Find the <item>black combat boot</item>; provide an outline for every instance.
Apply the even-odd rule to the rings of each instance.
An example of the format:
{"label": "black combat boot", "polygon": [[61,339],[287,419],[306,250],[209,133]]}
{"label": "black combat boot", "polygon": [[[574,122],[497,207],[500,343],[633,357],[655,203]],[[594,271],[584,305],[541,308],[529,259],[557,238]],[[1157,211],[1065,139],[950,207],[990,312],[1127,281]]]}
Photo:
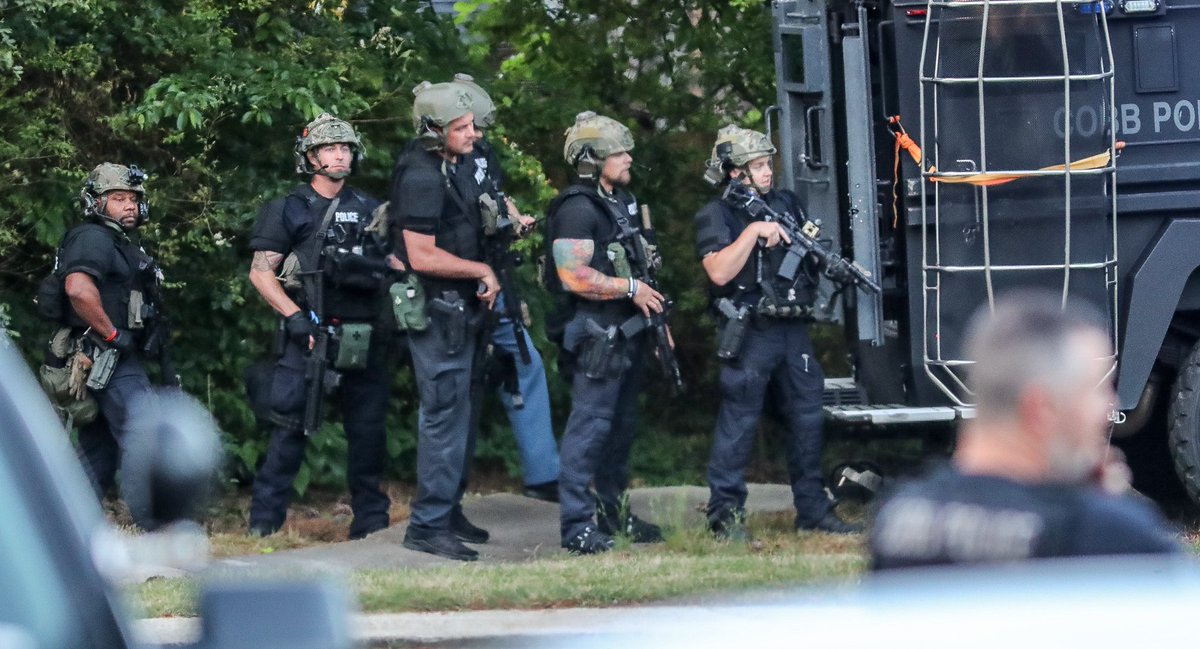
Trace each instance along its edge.
{"label": "black combat boot", "polygon": [[799,524],[798,522],[796,527],[797,531],[820,531],[837,534],[849,534],[860,533],[864,531],[864,527],[859,524],[845,522],[841,519],[831,510],[817,522],[809,524]]}
{"label": "black combat boot", "polygon": [[622,517],[613,516],[598,516],[598,528],[600,532],[610,536],[623,535],[628,537],[633,543],[653,543],[662,542],[664,538],[660,527],[656,525],[643,520],[632,514],[628,514]]}
{"label": "black combat boot", "polygon": [[432,554],[450,559],[462,561],[475,561],[478,557],[478,552],[466,546],[449,530],[415,530],[411,527],[407,530],[402,546],[411,550]]}
{"label": "black combat boot", "polygon": [[611,536],[597,530],[595,526],[589,524],[582,531],[571,538],[562,542],[562,547],[574,554],[587,555],[605,553],[613,548],[614,542]]}
{"label": "black combat boot", "polygon": [[709,518],[708,524],[709,530],[718,540],[744,544],[752,542],[753,538],[746,525],[744,512],[728,512]]}
{"label": "black combat boot", "polygon": [[465,516],[460,505],[455,507],[452,511],[450,516],[449,527],[450,531],[460,540],[464,542],[479,544],[485,543],[490,539],[490,535],[488,531],[472,524]]}

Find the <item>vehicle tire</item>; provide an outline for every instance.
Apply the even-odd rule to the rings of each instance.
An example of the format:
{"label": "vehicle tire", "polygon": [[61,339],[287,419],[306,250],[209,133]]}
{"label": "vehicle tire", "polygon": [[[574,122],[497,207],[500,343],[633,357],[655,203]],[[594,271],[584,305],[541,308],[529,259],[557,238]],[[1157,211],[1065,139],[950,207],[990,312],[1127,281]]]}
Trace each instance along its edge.
{"label": "vehicle tire", "polygon": [[1168,423],[1168,444],[1175,470],[1189,497],[1193,503],[1200,504],[1200,343],[1197,343],[1180,366],[1175,384],[1172,389],[1167,419]]}

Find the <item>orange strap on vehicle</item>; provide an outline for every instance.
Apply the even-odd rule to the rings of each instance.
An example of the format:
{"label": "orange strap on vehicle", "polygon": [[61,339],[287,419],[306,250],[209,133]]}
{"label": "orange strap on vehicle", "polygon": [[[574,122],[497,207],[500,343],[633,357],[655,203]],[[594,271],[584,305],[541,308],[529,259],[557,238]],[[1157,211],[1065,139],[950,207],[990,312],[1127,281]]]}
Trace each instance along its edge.
{"label": "orange strap on vehicle", "polygon": [[[923,152],[917,143],[908,135],[900,121],[899,114],[887,118],[889,129],[896,137],[893,191],[893,227],[898,226],[897,189],[901,149],[907,152],[919,167],[923,167]],[[977,186],[995,186],[1008,183],[1014,180],[1037,175],[1029,173],[982,172],[963,176],[944,177],[930,176],[929,181],[950,184],[969,184]],[[1109,150],[1069,163],[1070,171],[1079,171],[1103,168],[1110,164],[1113,152]],[[1068,168],[1064,163],[1040,168],[1038,171],[1062,171]],[[1116,152],[1122,150],[1126,144],[1119,140],[1115,145]],[[938,174],[936,166],[930,165],[926,171],[930,174]]]}

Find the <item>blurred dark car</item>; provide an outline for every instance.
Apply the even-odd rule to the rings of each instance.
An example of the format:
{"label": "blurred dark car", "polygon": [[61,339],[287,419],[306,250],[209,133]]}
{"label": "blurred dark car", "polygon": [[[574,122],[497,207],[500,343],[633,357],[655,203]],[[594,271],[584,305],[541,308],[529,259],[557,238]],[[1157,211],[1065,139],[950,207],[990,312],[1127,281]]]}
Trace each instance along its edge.
{"label": "blurred dark car", "polygon": [[[112,579],[114,572],[130,564],[126,538],[107,522],[66,434],[29,369],[5,334],[0,330],[0,649],[116,649],[139,646],[133,632],[131,611]],[[324,582],[269,583],[244,581],[208,584],[201,595],[202,637],[197,646],[226,649],[237,647],[350,647],[349,602],[342,589]],[[145,421],[141,462],[126,462],[122,478],[149,485],[150,505],[163,522],[194,509],[204,490],[197,485],[212,481],[219,453],[215,425],[201,406],[180,392],[164,396],[159,416]]]}

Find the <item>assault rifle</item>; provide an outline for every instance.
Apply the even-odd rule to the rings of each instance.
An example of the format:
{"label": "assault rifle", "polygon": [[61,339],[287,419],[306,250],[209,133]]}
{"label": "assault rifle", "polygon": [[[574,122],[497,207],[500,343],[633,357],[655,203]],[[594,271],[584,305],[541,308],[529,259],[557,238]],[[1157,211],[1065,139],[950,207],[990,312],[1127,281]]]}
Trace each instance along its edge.
{"label": "assault rifle", "polygon": [[171,387],[180,387],[180,379],[170,353],[172,325],[163,300],[161,274],[156,264],[151,269],[153,275],[146,283],[150,303],[143,306],[143,318],[146,322],[147,332],[143,350],[147,357],[156,359],[159,365],[162,384]]}
{"label": "assault rifle", "polygon": [[816,227],[807,221],[802,226],[791,213],[775,211],[753,188],[738,182],[730,182],[723,197],[729,204],[746,210],[752,217],[757,218],[761,215],[765,221],[779,223],[791,241],[786,250],[786,256],[777,273],[779,277],[789,281],[794,281],[801,269],[801,265],[805,256],[811,254],[817,259],[825,274],[830,280],[842,284],[852,284],[861,289],[877,294],[881,292],[881,288],[868,271],[856,262],[849,261],[827,248],[815,239]]}
{"label": "assault rifle", "polygon": [[325,271],[320,263],[326,255],[322,254],[315,271],[301,271],[299,274],[304,285],[310,316],[316,323],[317,329],[313,335],[314,343],[305,361],[305,408],[302,423],[304,434],[309,437],[318,433],[322,418],[323,403],[326,393],[336,388],[341,378],[340,374],[328,368],[331,343],[336,336],[336,330],[332,323],[326,321],[324,298]]}
{"label": "assault rifle", "polygon": [[509,213],[506,196],[493,186],[480,198],[484,227],[484,258],[495,274],[503,296],[503,316],[510,321],[522,364],[531,364],[532,358],[527,345],[520,297],[514,275],[515,267],[521,263],[521,257],[510,249],[515,236],[515,224]]}
{"label": "assault rifle", "polygon": [[[673,303],[664,296],[663,310],[659,313],[653,313],[648,317],[638,314],[621,325],[622,334],[628,338],[644,329],[651,329],[654,336],[655,352],[664,375],[672,380],[672,393],[678,394],[686,390],[679,365],[675,356],[668,324],[668,316]],[[631,254],[629,261],[634,278],[661,293],[656,277],[657,261],[655,252],[648,249],[648,242],[640,232],[628,226],[628,221],[618,220],[621,231],[618,238],[629,242],[625,247]],[[648,235],[653,236],[648,208],[642,205],[642,221],[643,231]]]}

